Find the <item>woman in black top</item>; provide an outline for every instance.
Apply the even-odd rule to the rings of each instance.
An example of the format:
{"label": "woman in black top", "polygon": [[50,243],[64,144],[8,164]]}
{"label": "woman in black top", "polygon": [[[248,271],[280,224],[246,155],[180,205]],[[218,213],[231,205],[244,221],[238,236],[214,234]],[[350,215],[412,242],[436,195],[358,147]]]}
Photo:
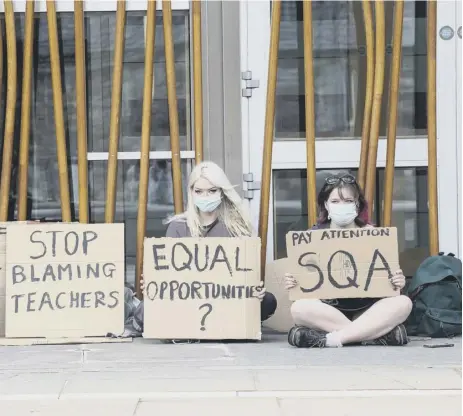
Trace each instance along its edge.
{"label": "woman in black top", "polygon": [[[411,312],[412,304],[409,298],[403,295],[380,299],[365,298],[325,300],[309,299],[296,300],[292,305],[291,313],[296,326],[291,329],[288,335],[288,342],[292,345],[298,347],[339,347],[351,343],[358,343],[380,345],[406,345],[408,340],[405,328],[402,324],[407,318]],[[320,215],[318,223],[314,228],[354,228],[373,227],[368,222],[367,204],[361,189],[353,176],[345,175],[328,177],[318,197],[318,203]],[[405,278],[401,270],[397,270],[389,282],[398,290],[402,289],[405,285]],[[285,274],[285,285],[288,290],[298,285],[295,279],[291,274]]]}

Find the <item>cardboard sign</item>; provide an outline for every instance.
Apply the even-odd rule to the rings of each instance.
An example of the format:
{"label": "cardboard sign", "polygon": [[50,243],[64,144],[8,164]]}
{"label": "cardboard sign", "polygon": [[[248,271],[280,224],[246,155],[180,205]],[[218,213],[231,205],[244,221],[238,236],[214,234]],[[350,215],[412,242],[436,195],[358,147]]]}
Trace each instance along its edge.
{"label": "cardboard sign", "polygon": [[37,337],[56,338],[94,336],[106,336],[108,332],[116,334],[123,333],[124,326],[124,224],[115,224],[38,223],[40,224],[12,224],[8,226],[7,240],[6,293],[6,337]]}
{"label": "cardboard sign", "polygon": [[277,308],[273,316],[264,322],[265,327],[281,332],[288,332],[294,324],[291,314],[291,308],[292,302],[288,297],[288,292],[285,288],[284,279],[285,273],[287,273],[289,269],[289,258],[282,258],[266,264],[265,277],[265,286],[267,291],[272,293],[276,297],[277,303]]}
{"label": "cardboard sign", "polygon": [[395,271],[399,270],[397,232],[396,228],[377,228],[369,227],[352,229],[331,229],[295,232],[289,232],[286,237],[287,250],[290,261],[290,268],[289,272],[293,274],[299,284],[289,292],[291,300],[306,298],[326,299],[347,298],[368,298],[387,297],[399,295],[400,291],[394,289],[389,279]]}
{"label": "cardboard sign", "polygon": [[144,337],[159,339],[261,339],[260,313],[260,302],[256,297],[260,287],[260,238],[146,238],[144,244]]}

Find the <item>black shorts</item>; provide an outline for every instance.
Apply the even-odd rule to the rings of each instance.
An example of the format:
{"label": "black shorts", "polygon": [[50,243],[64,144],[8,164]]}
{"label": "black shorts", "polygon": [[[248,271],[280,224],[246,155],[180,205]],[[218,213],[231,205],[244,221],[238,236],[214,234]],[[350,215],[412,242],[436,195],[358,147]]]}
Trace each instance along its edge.
{"label": "black shorts", "polygon": [[381,298],[344,298],[342,299],[325,300],[324,302],[332,306],[344,314],[348,319],[352,321],[358,314],[364,311],[369,308]]}

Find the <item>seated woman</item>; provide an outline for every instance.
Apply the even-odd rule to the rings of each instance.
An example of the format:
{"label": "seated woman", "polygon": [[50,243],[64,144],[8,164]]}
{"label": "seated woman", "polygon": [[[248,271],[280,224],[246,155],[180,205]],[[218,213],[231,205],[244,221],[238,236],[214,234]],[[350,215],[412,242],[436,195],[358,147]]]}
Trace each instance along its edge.
{"label": "seated woman", "polygon": [[[198,164],[193,170],[189,178],[188,188],[187,207],[186,211],[167,220],[168,226],[165,237],[181,238],[188,237],[248,237],[253,235],[253,230],[242,200],[231,184],[224,172],[217,164],[208,161]],[[265,321],[273,315],[278,305],[275,296],[262,288],[258,295],[261,305],[261,321]],[[143,323],[138,319],[137,323],[141,328]],[[135,316],[143,316],[139,312]],[[142,280],[142,291],[144,285]]]}
{"label": "seated woman", "polygon": [[[300,348],[321,347],[340,347],[346,344],[359,343],[366,345],[406,345],[408,341],[406,330],[402,324],[411,313],[412,303],[409,298],[403,295],[381,299],[373,298],[359,298],[328,300],[304,299],[295,301],[291,307],[291,315],[296,325],[290,331],[288,335],[289,344]],[[367,204],[362,191],[354,177],[348,174],[328,177],[318,197],[319,217],[318,224],[312,229],[335,228],[353,228],[372,227],[368,222]],[[397,270],[390,280],[391,284],[398,290],[405,286],[405,278],[401,270]],[[291,274],[285,274],[285,286],[288,290],[296,286],[297,282]]]}

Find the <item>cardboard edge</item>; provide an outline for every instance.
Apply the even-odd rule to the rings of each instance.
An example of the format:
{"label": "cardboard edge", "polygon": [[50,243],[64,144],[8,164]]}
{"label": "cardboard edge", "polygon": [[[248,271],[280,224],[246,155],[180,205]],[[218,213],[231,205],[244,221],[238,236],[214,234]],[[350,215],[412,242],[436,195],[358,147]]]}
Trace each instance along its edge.
{"label": "cardboard edge", "polygon": [[94,337],[76,337],[74,338],[0,338],[0,346],[22,346],[45,345],[75,344],[89,344],[112,343],[128,343],[133,341],[132,337],[124,338]]}

